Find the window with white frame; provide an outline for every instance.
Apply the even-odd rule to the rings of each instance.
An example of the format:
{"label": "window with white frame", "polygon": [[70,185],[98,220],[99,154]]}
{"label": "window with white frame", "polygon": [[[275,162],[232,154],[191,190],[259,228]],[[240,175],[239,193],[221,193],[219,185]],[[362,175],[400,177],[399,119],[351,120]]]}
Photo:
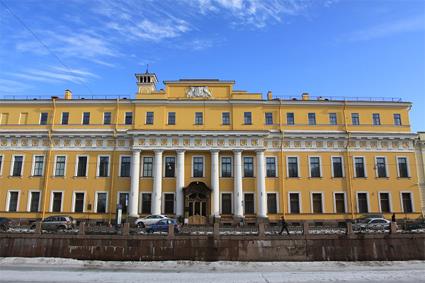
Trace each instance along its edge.
{"label": "window with white frame", "polygon": [[192,163],[193,173],[193,177],[203,177],[204,171],[204,158],[202,157],[193,157]]}
{"label": "window with white frame", "polygon": [[386,158],[384,157],[376,157],[376,169],[377,177],[380,178],[384,178],[388,177],[387,175],[387,171]]}
{"label": "window with white frame", "polygon": [[244,214],[255,214],[254,193],[244,193]]}
{"label": "window with white frame", "polygon": [[244,177],[254,177],[254,158],[250,156],[245,156],[244,158],[243,156],[244,168]]}
{"label": "window with white frame", "polygon": [[222,112],[222,124],[225,125],[230,125],[230,112]]}
{"label": "window with white frame", "polygon": [[380,118],[380,114],[378,113],[373,113],[372,115],[373,125],[381,125]]}
{"label": "window with white frame", "polygon": [[250,112],[244,112],[244,124],[247,125],[251,125],[252,123],[252,113]]}
{"label": "window with white frame", "polygon": [[271,112],[266,112],[265,115],[265,124],[268,125],[273,125],[273,113]]}
{"label": "window with white frame", "polygon": [[104,112],[103,115],[103,124],[106,125],[110,125],[111,123],[112,117],[111,112]]}
{"label": "window with white frame", "polygon": [[336,113],[329,113],[329,121],[330,125],[337,125],[337,117]]}
{"label": "window with white frame", "polygon": [[44,113],[40,113],[40,125],[47,125],[48,119],[48,113],[46,112],[42,112]]}
{"label": "window with white frame", "polygon": [[170,214],[174,214],[174,210],[175,204],[174,200],[175,198],[174,193],[164,193],[164,214],[168,215]]}
{"label": "window with white frame", "polygon": [[318,178],[321,177],[321,166],[320,157],[309,157],[310,165],[310,177],[314,178]]}
{"label": "window with white frame", "polygon": [[108,177],[109,175],[109,156],[99,156],[98,163],[98,176],[101,177]]}
{"label": "window with white frame", "polygon": [[316,125],[316,114],[314,113],[308,113],[308,125]]}
{"label": "window with white frame", "polygon": [[126,214],[128,213],[129,199],[129,193],[125,192],[119,192],[118,197],[118,204],[121,206],[122,210],[122,214]]}
{"label": "window with white frame", "polygon": [[55,176],[60,177],[66,176],[65,175],[66,157],[67,156],[56,156],[55,165]]}
{"label": "window with white frame", "polygon": [[149,125],[153,125],[154,123],[154,112],[146,112],[146,124]]}
{"label": "window with white frame", "polygon": [[23,163],[24,157],[20,155],[15,155],[17,156],[13,156],[13,163],[11,175],[14,176],[22,176],[23,167]]}
{"label": "window with white frame", "polygon": [[360,118],[359,113],[352,113],[351,115],[352,121],[352,125],[360,125]]}
{"label": "window with white frame", "polygon": [[89,125],[90,123],[90,112],[83,112],[83,116],[82,123],[84,125]]}
{"label": "window with white frame", "polygon": [[149,156],[147,157],[143,157],[143,172],[142,176],[145,177],[152,177],[153,175],[153,157]]}
{"label": "window with white frame", "polygon": [[301,210],[300,209],[300,195],[299,193],[295,193],[291,192],[290,194],[289,192],[289,212],[293,214],[299,214]]}
{"label": "window with white frame", "polygon": [[43,175],[44,165],[44,156],[34,156],[33,172],[33,176],[41,176]]}
{"label": "window with white frame", "polygon": [[61,123],[63,125],[68,125],[69,119],[69,112],[62,112]]}
{"label": "window with white frame", "polygon": [[365,166],[364,157],[354,157],[355,169],[355,177],[358,178],[362,178],[366,177],[366,173]]}
{"label": "window with white frame", "polygon": [[108,196],[107,192],[96,192],[96,212],[99,213],[106,213],[107,211]]}
{"label": "window with white frame", "polygon": [[166,156],[165,159],[165,177],[169,177],[171,178],[175,177],[175,176],[176,158],[173,156]]}
{"label": "window with white frame", "polygon": [[409,174],[408,161],[407,157],[397,157],[398,176],[398,177],[402,178],[406,178],[410,177]]}
{"label": "window with white frame", "polygon": [[84,212],[84,207],[85,193],[83,192],[74,192],[74,212],[80,213]]}
{"label": "window with white frame", "polygon": [[151,212],[152,194],[150,193],[142,193],[141,196],[141,213],[144,214],[150,214]]}
{"label": "window with white frame", "polygon": [[19,191],[9,191],[8,194],[8,204],[7,211],[10,212],[14,212],[18,211],[19,197]]}
{"label": "window with white frame", "polygon": [[221,157],[221,177],[232,177],[232,158],[228,156],[225,156]]}
{"label": "window with white frame", "polygon": [[0,155],[0,177],[2,175],[3,163],[3,155]]}
{"label": "window with white frame", "polygon": [[295,117],[293,112],[289,112],[289,114],[288,112],[286,116],[287,120],[287,125],[294,125],[295,123]]}
{"label": "window with white frame", "polygon": [[291,178],[299,178],[298,157],[287,157],[287,163],[288,177]]}
{"label": "window with white frame", "polygon": [[224,214],[232,214],[232,197],[231,193],[222,193],[221,196],[221,213]]}
{"label": "window with white frame", "polygon": [[362,193],[358,192],[357,195],[358,212],[361,213],[369,213],[369,205],[368,194],[366,193]]}
{"label": "window with white frame", "polygon": [[334,156],[336,157],[332,157],[332,177],[335,178],[341,178],[344,176],[343,167],[343,158],[338,156]]}
{"label": "window with white frame", "polygon": [[321,193],[313,193],[311,194],[312,202],[312,212],[315,213],[323,213],[323,194]]}
{"label": "window with white frame", "polygon": [[277,166],[276,161],[276,157],[266,157],[266,177],[275,177],[277,176],[277,172],[276,168]]}
{"label": "window with white frame", "polygon": [[267,213],[270,214],[276,214],[278,213],[277,198],[277,194],[275,193],[267,193]]}
{"label": "window with white frame", "polygon": [[31,191],[30,193],[29,208],[29,212],[39,212],[40,204],[40,197],[41,193],[38,191]]}
{"label": "window with white frame", "polygon": [[88,157],[86,156],[78,156],[77,159],[77,169],[76,176],[79,177],[85,177],[87,176],[88,164]]}
{"label": "window with white frame", "polygon": [[125,124],[128,125],[132,125],[133,123],[133,112],[125,112]]}
{"label": "window with white frame", "polygon": [[338,192],[334,193],[335,208],[335,212],[338,213],[344,213],[346,212],[345,197],[345,193],[336,193]]}
{"label": "window with white frame", "polygon": [[168,125],[175,125],[176,123],[176,112],[168,112]]}
{"label": "window with white frame", "polygon": [[62,210],[62,192],[52,192],[52,198],[51,211],[54,212],[61,212]]}
{"label": "window with white frame", "polygon": [[195,125],[202,125],[203,123],[203,113],[201,112],[195,112]]}
{"label": "window with white frame", "polygon": [[402,192],[401,195],[402,200],[402,204],[403,212],[406,213],[412,213],[413,211],[412,194],[411,192]]}
{"label": "window with white frame", "polygon": [[386,192],[381,192],[379,193],[380,209],[382,213],[390,213],[391,211],[391,205],[390,198],[390,194]]}
{"label": "window with white frame", "polygon": [[131,157],[129,156],[121,156],[120,165],[120,177],[130,177],[131,161]]}
{"label": "window with white frame", "polygon": [[402,124],[401,118],[401,114],[395,113],[394,115],[393,113],[394,125],[397,126],[401,126]]}

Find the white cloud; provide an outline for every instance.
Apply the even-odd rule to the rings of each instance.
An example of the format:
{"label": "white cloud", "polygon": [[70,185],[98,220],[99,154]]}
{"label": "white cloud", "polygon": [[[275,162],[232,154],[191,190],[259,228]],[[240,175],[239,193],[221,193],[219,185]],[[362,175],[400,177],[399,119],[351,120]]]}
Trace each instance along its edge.
{"label": "white cloud", "polygon": [[20,81],[12,80],[8,79],[4,79],[0,78],[0,94],[11,94],[20,93],[29,89],[30,89],[30,86],[27,84],[23,83]]}
{"label": "white cloud", "polygon": [[349,41],[365,41],[390,36],[401,33],[417,31],[421,30],[425,30],[425,19],[422,17],[414,17],[412,18],[399,20],[394,22],[387,23],[374,26],[364,29],[353,32],[345,36],[344,38]]}

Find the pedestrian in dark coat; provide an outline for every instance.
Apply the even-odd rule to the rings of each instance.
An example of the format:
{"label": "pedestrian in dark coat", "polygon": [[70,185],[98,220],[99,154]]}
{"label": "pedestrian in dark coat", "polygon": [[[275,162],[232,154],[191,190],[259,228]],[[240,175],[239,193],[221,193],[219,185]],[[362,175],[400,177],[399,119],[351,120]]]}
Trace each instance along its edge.
{"label": "pedestrian in dark coat", "polygon": [[288,229],[288,225],[283,215],[281,218],[281,230],[279,233],[281,236],[283,232],[285,229],[288,235],[290,234]]}
{"label": "pedestrian in dark coat", "polygon": [[396,221],[396,217],[394,212],[391,219],[391,221],[395,223]]}

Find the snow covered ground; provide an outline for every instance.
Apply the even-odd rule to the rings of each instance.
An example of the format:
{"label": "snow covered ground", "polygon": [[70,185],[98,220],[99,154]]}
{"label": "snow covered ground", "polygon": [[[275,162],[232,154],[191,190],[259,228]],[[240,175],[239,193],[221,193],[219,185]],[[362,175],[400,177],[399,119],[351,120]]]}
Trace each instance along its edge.
{"label": "snow covered ground", "polygon": [[104,283],[115,282],[152,282],[156,283],[169,282],[183,282],[187,283],[210,282],[307,282],[425,282],[425,261],[389,262],[222,262],[169,261],[163,262],[123,262],[83,261],[70,259],[52,258],[0,258],[0,282],[59,282],[63,283],[74,282],[100,282]]}

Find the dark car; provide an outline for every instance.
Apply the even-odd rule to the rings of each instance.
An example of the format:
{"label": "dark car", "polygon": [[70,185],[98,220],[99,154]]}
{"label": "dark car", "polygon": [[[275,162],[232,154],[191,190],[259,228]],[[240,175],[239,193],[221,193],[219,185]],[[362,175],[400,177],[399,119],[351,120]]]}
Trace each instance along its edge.
{"label": "dark car", "polygon": [[404,223],[406,224],[404,225],[405,229],[410,231],[412,230],[425,229],[425,220],[419,220],[417,221]]}
{"label": "dark car", "polygon": [[0,231],[6,231],[8,230],[11,223],[11,220],[7,218],[1,217],[0,218]]}
{"label": "dark car", "polygon": [[168,232],[168,227],[170,224],[174,226],[174,231],[175,233],[179,233],[180,231],[180,226],[175,219],[162,219],[157,222],[146,227],[146,232],[150,233],[157,232]]}
{"label": "dark car", "polygon": [[[44,230],[51,230],[55,231],[60,230],[67,230],[74,229],[76,225],[76,221],[70,216],[50,216],[41,221],[41,228]],[[35,229],[36,225],[35,222],[30,228]]]}

